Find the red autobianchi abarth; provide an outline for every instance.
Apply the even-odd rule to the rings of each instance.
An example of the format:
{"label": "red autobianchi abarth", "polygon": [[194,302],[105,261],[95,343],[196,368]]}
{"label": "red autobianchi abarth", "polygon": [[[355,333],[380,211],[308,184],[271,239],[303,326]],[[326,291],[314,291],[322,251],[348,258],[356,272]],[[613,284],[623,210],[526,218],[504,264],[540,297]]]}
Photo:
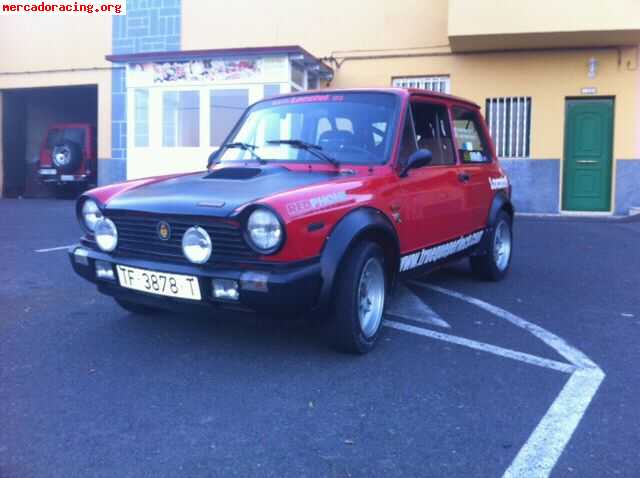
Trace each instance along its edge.
{"label": "red autobianchi abarth", "polygon": [[178,309],[193,305],[213,307],[240,306],[261,312],[321,311],[327,316],[327,329],[336,348],[361,354],[371,349],[379,336],[384,307],[400,275],[422,273],[453,259],[469,255],[473,272],[484,279],[499,280],[507,273],[511,258],[513,209],[509,182],[499,163],[478,106],[462,99],[420,90],[381,89],[377,90],[325,90],[266,99],[248,108],[223,145],[210,156],[207,171],[129,181],[88,191],[77,202],[77,216],[86,233],[69,252],[73,269],[131,313],[151,313],[158,309]]}

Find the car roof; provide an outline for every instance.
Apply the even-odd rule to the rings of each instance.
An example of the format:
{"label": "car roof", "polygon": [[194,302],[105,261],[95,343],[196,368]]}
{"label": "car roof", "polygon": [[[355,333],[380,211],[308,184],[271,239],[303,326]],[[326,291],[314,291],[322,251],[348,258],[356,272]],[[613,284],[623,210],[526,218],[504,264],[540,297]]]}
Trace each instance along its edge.
{"label": "car roof", "polygon": [[403,97],[414,96],[418,96],[443,100],[452,103],[463,104],[478,109],[481,107],[472,101],[456,96],[424,89],[412,88],[401,88],[390,87],[386,88],[364,88],[342,89],[325,89],[309,90],[283,94],[272,97],[266,98],[257,103],[277,99],[292,97],[312,95],[338,94],[357,93],[388,93]]}

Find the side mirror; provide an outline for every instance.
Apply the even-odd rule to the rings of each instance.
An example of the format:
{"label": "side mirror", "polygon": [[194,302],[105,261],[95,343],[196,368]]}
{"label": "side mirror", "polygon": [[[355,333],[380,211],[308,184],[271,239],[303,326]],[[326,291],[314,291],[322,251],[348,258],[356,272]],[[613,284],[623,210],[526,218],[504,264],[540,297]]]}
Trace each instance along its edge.
{"label": "side mirror", "polygon": [[422,167],[427,165],[431,162],[433,157],[432,152],[428,149],[419,149],[410,155],[409,159],[404,167],[400,172],[399,177],[405,177],[410,169],[414,169]]}

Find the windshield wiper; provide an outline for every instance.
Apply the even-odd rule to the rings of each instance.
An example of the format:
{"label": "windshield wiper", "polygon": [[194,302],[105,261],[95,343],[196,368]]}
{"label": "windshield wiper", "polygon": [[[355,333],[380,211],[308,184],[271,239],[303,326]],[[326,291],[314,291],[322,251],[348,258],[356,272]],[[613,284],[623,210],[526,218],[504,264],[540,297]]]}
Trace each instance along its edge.
{"label": "windshield wiper", "polygon": [[227,149],[231,149],[235,148],[240,149],[244,151],[248,151],[252,157],[252,158],[256,160],[262,164],[266,164],[268,162],[262,158],[254,151],[258,146],[251,144],[243,142],[232,142],[224,144],[218,149],[217,154],[219,154],[223,151]]}
{"label": "windshield wiper", "polygon": [[267,141],[268,144],[272,144],[277,145],[282,144],[289,145],[293,147],[307,151],[312,154],[318,158],[328,162],[334,166],[339,168],[339,162],[332,157],[328,155],[322,151],[323,148],[319,145],[305,142],[301,140],[292,139],[290,140],[271,140]]}

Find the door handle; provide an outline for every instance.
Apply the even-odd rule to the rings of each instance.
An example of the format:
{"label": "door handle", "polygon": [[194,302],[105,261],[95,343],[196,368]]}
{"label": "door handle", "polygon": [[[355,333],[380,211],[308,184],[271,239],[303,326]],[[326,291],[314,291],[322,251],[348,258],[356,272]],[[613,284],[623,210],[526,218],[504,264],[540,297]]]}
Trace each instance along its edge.
{"label": "door handle", "polygon": [[469,173],[465,172],[460,172],[458,175],[458,177],[459,181],[464,183],[468,182],[471,178],[471,176]]}
{"label": "door handle", "polygon": [[577,160],[576,163],[579,164],[596,164],[599,162],[596,160]]}

